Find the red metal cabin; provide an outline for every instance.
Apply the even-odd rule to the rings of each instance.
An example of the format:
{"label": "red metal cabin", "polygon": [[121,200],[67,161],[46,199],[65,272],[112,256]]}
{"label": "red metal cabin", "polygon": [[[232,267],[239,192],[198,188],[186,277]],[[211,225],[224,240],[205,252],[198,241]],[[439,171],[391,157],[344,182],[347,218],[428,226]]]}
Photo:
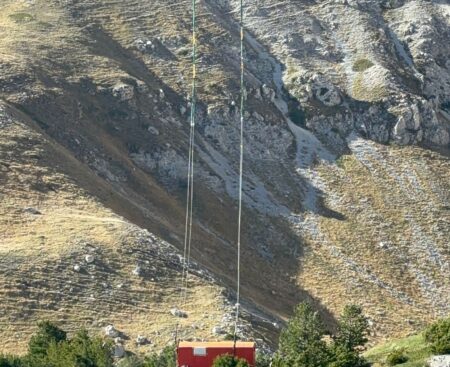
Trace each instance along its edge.
{"label": "red metal cabin", "polygon": [[244,359],[253,367],[255,366],[255,343],[251,342],[236,342],[236,349],[234,350],[234,341],[226,341],[224,342],[180,342],[180,343],[177,349],[177,363],[178,367],[212,367],[214,360],[219,356],[226,354],[235,355],[237,358]]}

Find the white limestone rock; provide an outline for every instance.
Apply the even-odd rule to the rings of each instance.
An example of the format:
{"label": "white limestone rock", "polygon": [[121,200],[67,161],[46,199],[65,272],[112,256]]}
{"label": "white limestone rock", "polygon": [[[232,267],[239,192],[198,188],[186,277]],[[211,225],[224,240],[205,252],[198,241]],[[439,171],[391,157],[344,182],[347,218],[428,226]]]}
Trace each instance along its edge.
{"label": "white limestone rock", "polygon": [[144,345],[149,344],[149,341],[147,337],[140,335],[138,335],[136,339],[136,344],[140,346]]}
{"label": "white limestone rock", "polygon": [[127,101],[132,100],[134,97],[134,86],[122,82],[118,82],[112,89],[112,92],[113,96],[124,102]]}
{"label": "white limestone rock", "polygon": [[318,74],[314,74],[312,78],[310,79],[311,87],[312,92],[317,99],[326,106],[332,107],[333,106],[337,106],[342,103],[342,99],[338,88],[328,81],[323,76]]}
{"label": "white limestone rock", "polygon": [[220,326],[214,326],[212,330],[212,334],[215,335],[215,336],[224,334],[224,331],[222,327]]}
{"label": "white limestone rock", "polygon": [[106,336],[113,338],[117,338],[119,336],[119,332],[113,325],[109,325],[105,327],[104,331]]}
{"label": "white limestone rock", "polygon": [[429,359],[427,362],[429,367],[450,367],[450,355],[441,355],[437,356],[434,356],[430,358]]}
{"label": "white limestone rock", "polygon": [[141,276],[143,271],[142,272],[142,268],[140,266],[136,266],[133,270],[133,272],[132,270],[133,275],[137,276]]}
{"label": "white limestone rock", "polygon": [[180,310],[177,308],[172,308],[170,311],[170,314],[171,312],[172,316],[182,318],[187,318],[188,316],[188,314],[184,311]]}

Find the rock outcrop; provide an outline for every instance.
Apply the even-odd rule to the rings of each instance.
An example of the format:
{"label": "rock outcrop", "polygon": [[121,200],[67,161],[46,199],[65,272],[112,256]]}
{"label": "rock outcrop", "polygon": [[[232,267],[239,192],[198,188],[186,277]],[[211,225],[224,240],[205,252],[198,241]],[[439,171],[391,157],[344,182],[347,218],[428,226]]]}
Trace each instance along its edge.
{"label": "rock outcrop", "polygon": [[[199,58],[194,163],[194,211],[192,257],[196,262],[185,318],[169,312],[177,303],[185,232],[185,209],[191,103],[190,4],[176,0],[159,0],[142,2],[73,0],[38,2],[4,0],[0,17],[0,54],[0,189],[0,252],[0,297],[0,321],[11,327],[0,331],[5,349],[24,346],[32,325],[41,315],[66,322],[70,330],[81,324],[100,332],[111,323],[121,330],[125,346],[136,348],[137,335],[146,335],[157,348],[170,340],[174,323],[183,323],[183,338],[211,338],[215,325],[227,334],[232,322],[236,268],[236,241],[240,124],[238,0],[205,0],[199,4],[201,19],[198,31]],[[331,327],[345,303],[361,303],[371,321],[371,340],[411,333],[450,309],[448,240],[450,163],[448,159],[450,102],[449,5],[442,1],[346,0],[308,1],[249,0],[245,2],[245,106],[242,257],[243,305],[266,341],[275,343],[282,321],[299,301],[310,300],[323,315]],[[17,13],[33,15],[24,23],[17,23]],[[239,328],[246,335],[251,335],[250,323]],[[41,215],[22,210],[37,207]],[[15,333],[23,335],[16,344]]]}

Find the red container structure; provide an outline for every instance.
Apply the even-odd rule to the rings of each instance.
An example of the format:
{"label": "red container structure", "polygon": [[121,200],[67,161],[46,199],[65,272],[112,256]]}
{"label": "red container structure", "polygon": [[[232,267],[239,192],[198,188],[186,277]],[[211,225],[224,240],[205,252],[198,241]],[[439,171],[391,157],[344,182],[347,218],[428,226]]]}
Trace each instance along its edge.
{"label": "red container structure", "polygon": [[234,341],[225,341],[223,342],[180,342],[177,349],[177,363],[178,367],[212,367],[214,361],[217,357],[225,354],[234,355],[240,359],[244,359],[253,367],[255,366],[255,343],[251,342],[236,342],[236,348],[234,348]]}

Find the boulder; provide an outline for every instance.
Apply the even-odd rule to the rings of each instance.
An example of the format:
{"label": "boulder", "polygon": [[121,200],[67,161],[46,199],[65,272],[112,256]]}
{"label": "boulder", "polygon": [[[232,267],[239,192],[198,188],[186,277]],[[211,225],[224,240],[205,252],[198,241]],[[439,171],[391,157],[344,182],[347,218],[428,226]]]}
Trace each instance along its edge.
{"label": "boulder", "polygon": [[119,344],[115,345],[113,350],[113,354],[115,358],[123,358],[125,355],[125,349],[123,345]]}
{"label": "boulder", "polygon": [[140,80],[138,80],[137,83],[137,89],[139,93],[144,94],[149,92],[149,89],[146,83]]}
{"label": "boulder", "polygon": [[134,98],[134,87],[131,85],[120,82],[121,83],[117,83],[112,89],[112,95],[122,101],[128,101]]}
{"label": "boulder", "polygon": [[38,210],[36,208],[30,207],[26,207],[28,208],[24,208],[24,212],[35,215],[41,215],[42,213]]}
{"label": "boulder", "polygon": [[144,336],[140,335],[138,335],[136,339],[136,344],[139,345],[145,345],[149,343],[148,339]]}
{"label": "boulder", "polygon": [[445,146],[449,144],[450,142],[450,135],[448,131],[443,127],[438,125],[435,129],[431,129],[427,131],[427,140],[428,140],[432,143],[439,146]]}
{"label": "boulder", "polygon": [[137,276],[141,276],[142,274],[142,268],[140,266],[136,266],[133,270],[133,272],[132,270],[133,275]]}
{"label": "boulder", "polygon": [[154,135],[158,136],[159,134],[159,130],[152,126],[149,126],[147,130],[153,135]]}
{"label": "boulder", "polygon": [[272,102],[275,100],[276,94],[274,90],[266,85],[267,84],[263,84],[262,89],[262,93],[264,97],[268,99]]}
{"label": "boulder", "polygon": [[113,325],[109,325],[105,327],[104,332],[105,330],[105,335],[112,338],[117,338],[119,336],[119,332]]}
{"label": "boulder", "polygon": [[312,92],[316,99],[317,99],[322,103],[327,106],[336,106],[342,103],[342,99],[339,90],[330,82],[322,75],[318,74],[314,74],[310,80],[310,88]]}
{"label": "boulder", "polygon": [[441,355],[437,356],[434,356],[430,358],[427,362],[429,367],[449,367],[450,365],[450,355]]}
{"label": "boulder", "polygon": [[176,317],[183,318],[187,318],[188,316],[186,312],[178,309],[179,308],[172,308],[170,311],[171,314]]}
{"label": "boulder", "polygon": [[95,259],[94,255],[90,254],[89,254],[85,256],[85,259],[86,263],[90,264],[94,262],[95,260]]}

